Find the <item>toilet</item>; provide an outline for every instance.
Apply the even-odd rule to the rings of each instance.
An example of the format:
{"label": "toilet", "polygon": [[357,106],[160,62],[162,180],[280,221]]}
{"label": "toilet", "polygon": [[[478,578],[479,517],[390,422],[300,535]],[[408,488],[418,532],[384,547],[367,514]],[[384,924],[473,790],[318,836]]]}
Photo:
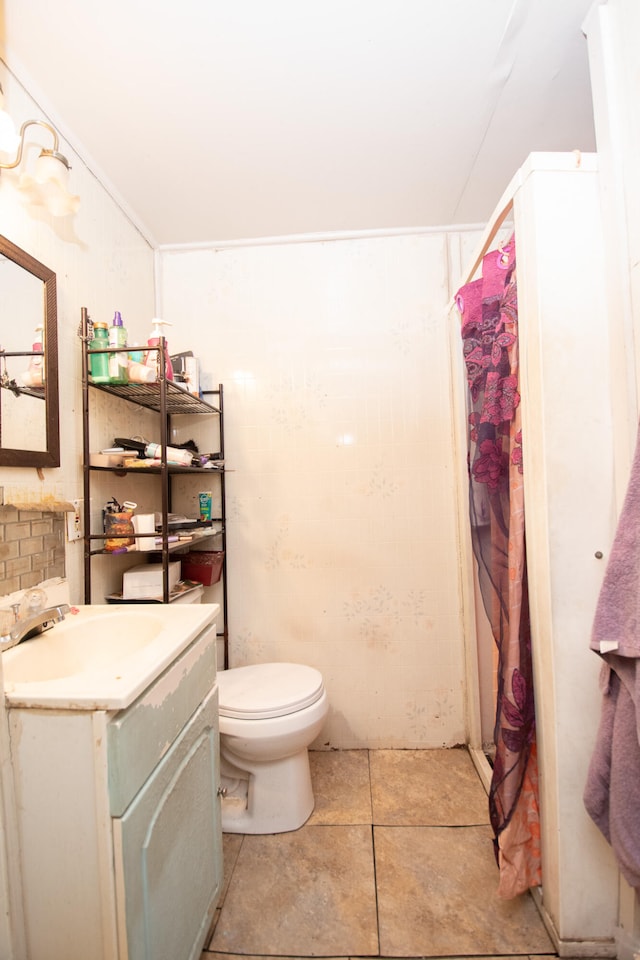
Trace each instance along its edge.
{"label": "toilet", "polygon": [[321,730],[328,712],[328,701],[321,673],[310,666],[288,663],[263,663],[218,671],[221,768],[223,795],[222,806],[222,830],[227,833],[268,834],[297,830],[309,818],[314,806],[308,755],[308,747]]}

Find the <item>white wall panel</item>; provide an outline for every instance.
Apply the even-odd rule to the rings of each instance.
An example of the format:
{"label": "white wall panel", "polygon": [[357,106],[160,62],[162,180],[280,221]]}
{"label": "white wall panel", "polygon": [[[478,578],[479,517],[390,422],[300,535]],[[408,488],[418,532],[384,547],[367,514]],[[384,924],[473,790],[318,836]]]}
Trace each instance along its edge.
{"label": "white wall panel", "polygon": [[174,326],[170,329],[171,349],[193,348],[199,355],[208,386],[222,380],[225,388],[225,450],[228,469],[228,548],[231,666],[271,659],[307,662],[323,671],[332,710],[320,744],[335,747],[439,747],[465,741],[463,669],[455,514],[456,480],[453,466],[447,323],[442,311],[447,295],[445,234],[162,253],[162,313]]}
{"label": "white wall panel", "polygon": [[[38,209],[23,207],[16,189],[17,175],[13,170],[0,173],[0,233],[53,270],[57,276],[58,334],[60,403],[61,467],[42,470],[43,480],[34,468],[0,468],[0,487],[4,487],[4,502],[44,503],[82,498],[82,419],[80,342],[77,336],[81,306],[87,306],[93,319],[111,321],[115,308],[121,311],[132,338],[146,340],[154,312],[154,252],[82,162],[65,143],[61,142],[60,149],[71,162],[71,190],[81,196],[81,208],[75,217],[55,219]],[[26,119],[44,118],[37,106],[7,70],[3,69],[0,79],[5,95],[5,106],[18,127]],[[74,602],[82,598],[82,542],[67,544],[66,565]],[[47,148],[51,146],[51,137],[34,126],[28,130],[28,142],[32,135]],[[107,437],[123,427],[109,413],[109,422],[103,426]],[[24,329],[25,349],[30,349],[33,329]],[[38,151],[31,146],[26,155],[29,164]]]}

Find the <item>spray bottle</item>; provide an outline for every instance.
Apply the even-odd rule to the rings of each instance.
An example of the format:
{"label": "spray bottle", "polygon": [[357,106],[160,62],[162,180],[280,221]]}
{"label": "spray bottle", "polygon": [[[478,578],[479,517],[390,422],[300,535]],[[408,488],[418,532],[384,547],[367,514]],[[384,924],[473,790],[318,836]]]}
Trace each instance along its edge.
{"label": "spray bottle", "polygon": [[[169,321],[162,320],[155,317],[152,321],[153,329],[152,334],[147,343],[149,347],[159,347],[163,336],[161,329],[162,325],[171,325]],[[147,351],[145,362],[146,366],[151,367],[155,370],[155,379],[159,379],[160,367],[159,349],[152,349]],[[165,378],[168,380],[174,380],[173,370],[170,358],[166,338],[164,344],[165,370]]]}
{"label": "spray bottle", "polygon": [[[116,384],[126,384],[128,381],[128,357],[126,351],[114,353],[108,355],[109,375],[109,382]],[[123,324],[120,311],[115,311],[111,327],[109,329],[109,347],[126,347],[127,343],[127,332]]]}

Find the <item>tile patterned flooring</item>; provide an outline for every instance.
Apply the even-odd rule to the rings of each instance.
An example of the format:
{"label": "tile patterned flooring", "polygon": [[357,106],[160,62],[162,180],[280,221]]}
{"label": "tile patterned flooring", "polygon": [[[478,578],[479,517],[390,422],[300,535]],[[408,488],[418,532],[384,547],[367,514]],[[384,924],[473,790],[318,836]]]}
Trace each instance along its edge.
{"label": "tile patterned flooring", "polygon": [[554,956],[554,949],[531,897],[527,894],[514,901],[499,900],[495,892],[498,880],[488,819],[486,795],[466,749],[421,751],[355,750],[310,753],[316,807],[306,825],[292,833],[258,836],[224,835],[225,881],[213,934],[201,960],[227,960],[231,957],[386,957],[504,957]]}

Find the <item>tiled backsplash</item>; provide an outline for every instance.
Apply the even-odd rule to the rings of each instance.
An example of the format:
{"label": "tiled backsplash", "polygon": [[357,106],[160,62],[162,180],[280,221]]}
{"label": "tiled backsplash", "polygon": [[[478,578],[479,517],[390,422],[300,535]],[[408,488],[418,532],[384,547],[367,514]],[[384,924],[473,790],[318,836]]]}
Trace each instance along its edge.
{"label": "tiled backsplash", "polygon": [[0,506],[0,596],[31,587],[46,579],[65,576],[65,514],[19,509],[12,506]]}

